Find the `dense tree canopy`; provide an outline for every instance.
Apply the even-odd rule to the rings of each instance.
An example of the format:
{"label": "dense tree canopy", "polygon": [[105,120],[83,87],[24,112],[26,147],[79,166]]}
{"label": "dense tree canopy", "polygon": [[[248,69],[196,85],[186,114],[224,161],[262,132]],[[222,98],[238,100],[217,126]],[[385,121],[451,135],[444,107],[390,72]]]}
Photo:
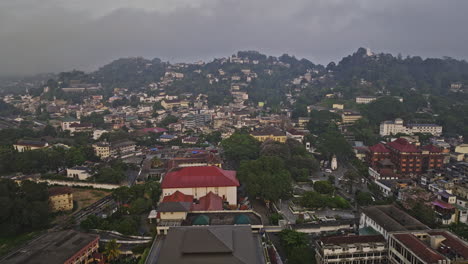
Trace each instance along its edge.
{"label": "dense tree canopy", "polygon": [[291,193],[292,188],[291,185],[291,177],[289,171],[285,168],[283,160],[277,157],[271,157],[263,156],[257,160],[247,161],[243,161],[238,172],[238,177],[242,184],[244,184],[249,195],[253,197],[259,197],[265,200],[275,201],[281,198],[288,197]]}
{"label": "dense tree canopy", "polygon": [[26,181],[19,185],[15,182],[11,180],[1,179],[0,184],[0,237],[12,235],[17,235],[21,233],[40,229],[48,226],[50,218],[50,210],[48,200],[49,196],[46,184]]}

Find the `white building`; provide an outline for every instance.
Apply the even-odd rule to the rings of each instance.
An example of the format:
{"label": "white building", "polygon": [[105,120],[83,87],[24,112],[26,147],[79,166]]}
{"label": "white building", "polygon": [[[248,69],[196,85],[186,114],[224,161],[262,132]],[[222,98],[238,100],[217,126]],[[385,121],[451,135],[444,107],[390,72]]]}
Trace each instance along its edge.
{"label": "white building", "polygon": [[403,123],[403,119],[398,118],[393,121],[385,121],[380,124],[380,128],[379,135],[384,136],[395,135],[399,133],[412,135],[418,133],[431,134],[435,136],[440,136],[442,133],[443,127],[435,124],[408,124],[406,127]]}
{"label": "white building", "polygon": [[85,180],[92,176],[90,172],[90,169],[86,167],[81,167],[77,166],[79,167],[68,168],[67,171],[67,177],[79,180]]}
{"label": "white building", "polygon": [[377,97],[373,96],[358,96],[357,98],[356,96],[356,100],[355,98],[357,104],[367,104],[373,101],[377,100]]}
{"label": "white building", "polygon": [[239,185],[235,171],[223,170],[215,166],[197,166],[195,167],[184,167],[170,172],[165,175],[161,184],[162,192],[162,196],[168,196],[178,191],[186,195],[193,195],[194,198],[197,199],[211,192],[219,196],[230,205],[233,206],[237,206],[237,188]]}

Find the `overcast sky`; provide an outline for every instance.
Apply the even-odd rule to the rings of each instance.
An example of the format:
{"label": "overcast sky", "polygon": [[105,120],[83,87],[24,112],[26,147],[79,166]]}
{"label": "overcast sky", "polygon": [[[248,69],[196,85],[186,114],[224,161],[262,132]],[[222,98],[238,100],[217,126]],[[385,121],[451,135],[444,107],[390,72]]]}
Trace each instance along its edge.
{"label": "overcast sky", "polygon": [[436,57],[449,56],[462,59],[468,58],[468,0],[462,0],[243,0],[0,0],[0,75],[56,72],[74,69],[91,70],[120,57],[142,56],[149,58],[157,57],[171,61],[185,61],[208,60],[214,57],[228,56],[239,50],[258,50],[269,55],[280,55],[284,53],[306,58],[316,63],[326,64],[331,61],[336,61],[361,47],[369,47],[374,51],[418,55],[424,57]]}

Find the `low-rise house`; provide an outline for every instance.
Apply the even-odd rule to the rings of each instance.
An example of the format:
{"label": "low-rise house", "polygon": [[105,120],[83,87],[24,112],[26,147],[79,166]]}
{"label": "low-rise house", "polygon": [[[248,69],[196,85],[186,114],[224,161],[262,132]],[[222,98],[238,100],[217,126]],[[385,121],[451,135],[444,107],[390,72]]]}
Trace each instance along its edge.
{"label": "low-rise house", "polygon": [[76,180],[85,180],[92,176],[91,174],[91,170],[87,167],[81,166],[75,166],[77,167],[69,168],[67,170],[67,177],[72,178]]}
{"label": "low-rise house", "polygon": [[73,198],[72,189],[68,187],[52,187],[48,189],[49,193],[49,200],[52,211],[56,212],[57,211],[68,211],[73,209]]}

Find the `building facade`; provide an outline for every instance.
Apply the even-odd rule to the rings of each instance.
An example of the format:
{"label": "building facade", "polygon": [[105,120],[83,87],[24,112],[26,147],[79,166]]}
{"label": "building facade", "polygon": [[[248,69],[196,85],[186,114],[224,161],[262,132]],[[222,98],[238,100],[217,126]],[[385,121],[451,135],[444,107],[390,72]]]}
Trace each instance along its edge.
{"label": "building facade", "polygon": [[73,198],[72,189],[68,187],[51,187],[53,188],[49,188],[49,201],[51,208],[51,210],[55,212],[58,211],[69,211],[73,209]]}
{"label": "building facade", "polygon": [[323,237],[317,240],[315,249],[316,253],[316,258],[317,264],[336,264],[340,263],[357,264],[379,264],[386,263],[388,251],[385,238],[381,235],[375,235],[359,236],[354,235],[350,236],[345,236]]}

